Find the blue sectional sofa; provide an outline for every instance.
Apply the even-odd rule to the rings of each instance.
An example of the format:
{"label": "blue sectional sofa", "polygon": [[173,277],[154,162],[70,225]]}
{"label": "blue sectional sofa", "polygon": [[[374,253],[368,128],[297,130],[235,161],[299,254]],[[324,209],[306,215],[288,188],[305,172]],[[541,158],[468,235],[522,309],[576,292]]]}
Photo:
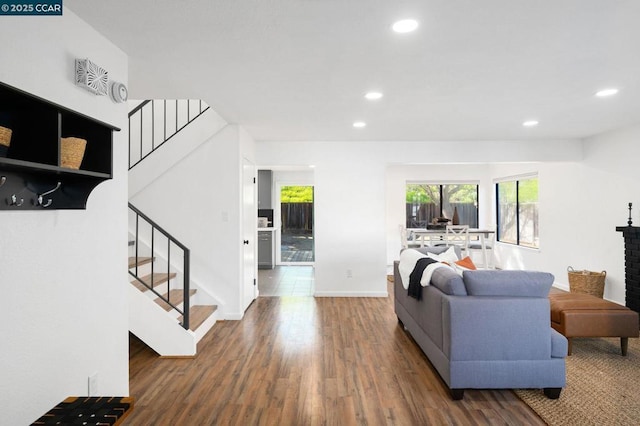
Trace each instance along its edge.
{"label": "blue sectional sofa", "polygon": [[[545,272],[480,270],[464,272],[462,278],[455,270],[441,267],[433,271],[430,285],[423,287],[420,301],[408,295],[399,272],[399,261],[394,263],[394,281],[395,311],[399,321],[411,335],[449,388],[453,399],[463,399],[465,389],[507,389],[542,388],[548,398],[557,399],[566,382],[565,361],[568,347],[566,338],[551,328],[548,293],[553,283],[553,275]],[[443,250],[437,247],[420,250]]]}

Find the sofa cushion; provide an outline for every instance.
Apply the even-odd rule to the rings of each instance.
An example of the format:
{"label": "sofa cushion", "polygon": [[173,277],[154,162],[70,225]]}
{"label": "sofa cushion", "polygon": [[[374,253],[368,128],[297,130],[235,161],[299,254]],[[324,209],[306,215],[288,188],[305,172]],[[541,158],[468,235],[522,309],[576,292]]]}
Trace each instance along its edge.
{"label": "sofa cushion", "polygon": [[467,292],[462,277],[451,268],[438,268],[433,271],[431,278],[431,285],[437,288],[444,293],[448,295],[462,296],[467,295]]}
{"label": "sofa cushion", "polygon": [[503,270],[499,271],[489,270],[478,270],[474,271],[464,271],[463,278],[467,294],[473,296],[500,296],[523,297],[541,297],[546,298],[554,281],[554,276],[546,272],[514,270]]}

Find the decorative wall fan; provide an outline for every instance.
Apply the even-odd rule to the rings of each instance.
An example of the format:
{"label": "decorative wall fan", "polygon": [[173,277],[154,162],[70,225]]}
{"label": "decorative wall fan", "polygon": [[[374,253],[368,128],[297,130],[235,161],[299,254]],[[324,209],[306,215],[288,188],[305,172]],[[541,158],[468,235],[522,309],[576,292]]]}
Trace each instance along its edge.
{"label": "decorative wall fan", "polygon": [[108,91],[108,73],[106,70],[87,59],[76,59],[76,84],[84,88],[97,95],[107,95]]}

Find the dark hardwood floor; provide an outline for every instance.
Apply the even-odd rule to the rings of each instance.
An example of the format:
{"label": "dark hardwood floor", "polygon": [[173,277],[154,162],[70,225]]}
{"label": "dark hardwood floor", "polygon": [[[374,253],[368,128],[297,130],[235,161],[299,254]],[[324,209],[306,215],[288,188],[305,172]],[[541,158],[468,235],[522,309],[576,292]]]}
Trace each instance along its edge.
{"label": "dark hardwood floor", "polygon": [[248,310],[243,321],[219,321],[201,342],[196,359],[162,359],[135,337],[131,337],[130,374],[130,393],[135,399],[135,407],[125,425],[459,425],[544,425],[543,421],[511,391],[487,391],[467,390],[463,401],[451,401],[445,386],[418,347],[396,322],[392,298],[362,298],[264,297],[255,301]]}

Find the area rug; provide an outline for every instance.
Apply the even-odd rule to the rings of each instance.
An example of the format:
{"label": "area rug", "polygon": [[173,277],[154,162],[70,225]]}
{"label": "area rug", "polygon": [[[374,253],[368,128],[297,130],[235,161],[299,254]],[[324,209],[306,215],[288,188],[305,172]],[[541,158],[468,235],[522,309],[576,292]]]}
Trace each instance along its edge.
{"label": "area rug", "polygon": [[566,357],[567,386],[563,390],[559,399],[555,400],[547,399],[540,390],[516,390],[515,393],[527,404],[548,424],[553,426],[558,425],[640,425],[640,338],[630,338],[627,357],[620,356],[620,338],[582,338],[573,340],[573,355]]}

